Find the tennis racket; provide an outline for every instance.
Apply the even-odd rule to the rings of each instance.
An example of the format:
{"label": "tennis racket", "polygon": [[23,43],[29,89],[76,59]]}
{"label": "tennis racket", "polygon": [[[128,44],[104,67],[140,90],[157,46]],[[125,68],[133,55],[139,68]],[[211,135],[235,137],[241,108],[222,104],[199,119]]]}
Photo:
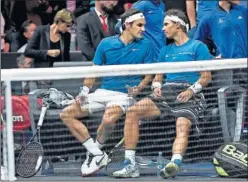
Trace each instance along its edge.
{"label": "tennis racket", "polygon": [[[48,106],[43,106],[41,112],[37,126],[37,128],[35,132],[30,140],[27,144],[21,151],[17,159],[16,166],[16,173],[22,177],[26,178],[34,176],[39,170],[42,164],[44,156],[43,148],[40,141],[40,129],[43,123],[44,117]],[[38,139],[39,140],[35,141],[34,140],[37,135],[38,135]]]}
{"label": "tennis racket", "polygon": [[[108,158],[108,165],[104,168],[106,169],[106,173],[108,176],[112,176],[113,172],[114,172],[120,169],[123,164],[123,163],[125,159],[125,149],[123,143],[124,145],[124,138],[122,138],[113,148],[109,153]],[[136,162],[141,168],[145,168],[155,166],[155,164],[150,158],[142,156],[136,156],[135,158]]]}

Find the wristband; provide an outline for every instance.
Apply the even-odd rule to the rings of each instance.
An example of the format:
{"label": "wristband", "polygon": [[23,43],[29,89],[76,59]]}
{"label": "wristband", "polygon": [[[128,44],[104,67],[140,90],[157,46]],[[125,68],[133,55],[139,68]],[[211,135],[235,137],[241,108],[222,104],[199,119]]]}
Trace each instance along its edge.
{"label": "wristband", "polygon": [[200,92],[201,90],[202,92],[202,85],[198,82],[196,82],[191,86],[188,88],[191,89],[194,93],[195,94]]}
{"label": "wristband", "polygon": [[80,95],[88,95],[88,94],[90,90],[87,86],[82,86],[84,87],[81,87],[80,91]]}
{"label": "wristband", "polygon": [[153,91],[156,87],[157,88],[161,89],[162,86],[160,82],[153,82],[151,88]]}

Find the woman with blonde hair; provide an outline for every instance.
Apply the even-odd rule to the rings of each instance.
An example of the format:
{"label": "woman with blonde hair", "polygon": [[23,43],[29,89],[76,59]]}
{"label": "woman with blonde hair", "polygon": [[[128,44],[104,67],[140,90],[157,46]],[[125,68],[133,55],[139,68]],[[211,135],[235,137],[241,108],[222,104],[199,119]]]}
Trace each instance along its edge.
{"label": "woman with blonde hair", "polygon": [[73,22],[72,12],[66,9],[62,9],[56,13],[53,24],[49,25],[44,25],[38,26],[32,38],[29,42],[25,50],[25,56],[29,57],[34,59],[34,67],[38,68],[43,67],[52,67],[54,62],[59,61],[70,61],[70,53],[69,55],[70,47],[70,36],[69,30]]}

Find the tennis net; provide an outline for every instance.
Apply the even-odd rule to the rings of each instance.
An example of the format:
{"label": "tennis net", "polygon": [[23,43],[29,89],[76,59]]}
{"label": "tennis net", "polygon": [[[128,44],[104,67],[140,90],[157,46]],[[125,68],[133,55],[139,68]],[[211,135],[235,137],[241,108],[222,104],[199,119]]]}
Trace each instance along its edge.
{"label": "tennis net", "polygon": [[[14,147],[8,144],[3,153],[6,159],[4,165],[8,165],[8,169],[13,171],[14,163],[10,161],[11,153],[16,157],[31,136],[36,126],[39,117],[40,109],[37,104],[37,99],[41,96],[41,92],[37,91],[30,92],[27,100],[30,104],[27,108],[30,115],[21,117],[21,115],[13,104],[13,97],[23,95],[21,82],[34,81],[34,82],[44,80],[45,85],[68,93],[74,96],[78,94],[83,79],[90,77],[97,77],[98,82],[93,89],[97,89],[101,85],[101,81],[103,77],[131,75],[139,75],[143,76],[148,74],[169,73],[192,71],[212,71],[212,80],[207,87],[203,89],[206,101],[206,108],[200,120],[199,128],[200,132],[196,131],[193,126],[192,128],[189,141],[189,145],[184,158],[184,162],[191,163],[211,160],[213,155],[217,148],[225,142],[245,139],[247,131],[247,108],[244,107],[247,103],[246,95],[247,87],[247,59],[237,59],[235,60],[221,60],[181,63],[161,63],[146,65],[133,65],[90,67],[69,67],[21,70],[2,70],[2,81],[6,86],[3,91],[8,95],[1,96],[1,111],[2,115],[1,124],[4,125],[5,118],[6,132],[5,141],[9,141],[14,140]],[[60,109],[51,109],[47,113],[41,131],[41,141],[44,148],[46,159],[53,164],[70,161],[74,161],[80,163],[84,162],[86,150],[82,146],[70,133],[68,129],[59,118]],[[167,117],[146,120],[142,121],[140,127],[140,138],[137,149],[137,154],[142,156],[155,157],[161,150],[166,158],[170,159],[172,146],[175,135],[175,117],[165,116]],[[116,127],[105,147],[102,149],[108,152],[123,136],[123,132],[125,116],[123,116],[117,123]],[[102,119],[103,112],[99,112],[82,119],[89,131],[92,137],[95,138],[98,127]],[[26,117],[30,119],[30,125],[19,130],[14,127],[24,124]],[[139,100],[151,93],[150,84],[142,93],[139,98]],[[69,170],[62,170],[57,172],[64,176]],[[9,102],[12,96],[12,112],[8,113],[10,109]],[[11,83],[11,90],[8,84]],[[13,132],[14,138],[11,137]]]}

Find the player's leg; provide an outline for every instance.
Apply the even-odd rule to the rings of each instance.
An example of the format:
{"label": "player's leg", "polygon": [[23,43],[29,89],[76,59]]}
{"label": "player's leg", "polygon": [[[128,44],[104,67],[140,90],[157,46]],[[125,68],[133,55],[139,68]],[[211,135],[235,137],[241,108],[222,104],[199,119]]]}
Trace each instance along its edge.
{"label": "player's leg", "polygon": [[74,136],[82,143],[86,141],[90,136],[89,135],[88,130],[84,124],[79,120],[77,119],[84,117],[88,115],[88,112],[84,112],[81,110],[81,106],[75,102],[74,103],[65,108],[60,114],[60,118],[69,129],[73,136]]}
{"label": "player's leg", "polygon": [[116,105],[115,107],[113,104],[113,106],[106,108],[102,121],[97,131],[97,137],[96,141],[101,149],[105,143],[108,139],[109,137],[112,133],[115,127],[117,120],[119,120],[122,115],[123,117],[123,111],[121,107]]}
{"label": "player's leg", "polygon": [[[126,112],[126,108],[130,105],[129,99],[126,94],[101,89],[99,92],[104,94],[104,103],[105,103],[104,107],[106,107],[102,120],[97,132],[97,138],[95,143],[98,148],[101,149],[113,131],[113,130],[118,119]],[[100,153],[102,154],[95,155],[91,155],[89,156],[91,160],[87,160],[90,161],[87,166],[82,166],[82,171],[84,171],[84,173],[92,173],[107,165],[108,159],[108,155],[104,152]]]}
{"label": "player's leg", "polygon": [[98,154],[89,153],[87,160],[89,162],[85,166],[86,162],[82,165],[81,169],[82,173],[84,176],[95,173],[97,171],[106,166],[108,162],[108,156],[105,152],[101,151],[101,149],[103,146],[105,142],[111,134],[114,128],[116,122],[123,114],[123,113],[122,109],[118,106],[113,106],[109,107],[105,110],[101,125],[99,126],[98,130],[98,134],[97,139],[95,144],[96,146],[101,152],[102,153]]}
{"label": "player's leg", "polygon": [[100,148],[103,147],[103,146],[108,139],[109,137],[112,133],[115,127],[116,122],[120,119],[121,116],[126,113],[128,107],[134,104],[135,100],[124,93],[106,90],[102,90],[106,95],[105,94],[106,100],[106,107],[102,121],[98,129],[96,142]]}
{"label": "player's leg", "polygon": [[81,118],[86,116],[89,114],[88,111],[83,111],[81,110],[81,106],[75,102],[71,105],[67,107],[61,112],[60,117],[69,129],[71,131],[72,135],[76,137],[82,144],[87,150],[86,160],[84,162],[81,167],[82,175],[85,176],[90,175],[92,172],[87,171],[85,167],[85,166],[89,165],[89,162],[90,156],[98,155],[102,155],[102,152],[95,143],[93,139],[91,138],[87,128],[86,127],[78,118]]}
{"label": "player's leg", "polygon": [[188,145],[189,132],[190,132],[191,125],[191,121],[188,119],[184,117],[178,117],[176,121],[176,137],[173,144],[172,153],[173,154],[170,162],[163,168],[161,172],[161,176],[164,178],[173,177],[175,177],[178,172],[179,172],[181,163],[182,163],[183,155]]}
{"label": "player's leg", "polygon": [[144,118],[148,119],[149,118],[153,117],[158,116],[160,115],[160,111],[154,102],[149,98],[144,98],[133,106],[129,107],[127,112],[126,115],[124,131],[125,142],[125,146],[126,150],[135,150],[139,139],[139,121]]}
{"label": "player's leg", "polygon": [[155,103],[149,98],[145,98],[129,108],[126,114],[125,126],[124,130],[125,146],[125,155],[124,168],[120,170],[113,173],[113,176],[118,177],[139,177],[139,170],[138,166],[135,161],[135,151],[139,138],[139,120],[143,118],[148,118],[160,115],[160,111],[157,107]]}

